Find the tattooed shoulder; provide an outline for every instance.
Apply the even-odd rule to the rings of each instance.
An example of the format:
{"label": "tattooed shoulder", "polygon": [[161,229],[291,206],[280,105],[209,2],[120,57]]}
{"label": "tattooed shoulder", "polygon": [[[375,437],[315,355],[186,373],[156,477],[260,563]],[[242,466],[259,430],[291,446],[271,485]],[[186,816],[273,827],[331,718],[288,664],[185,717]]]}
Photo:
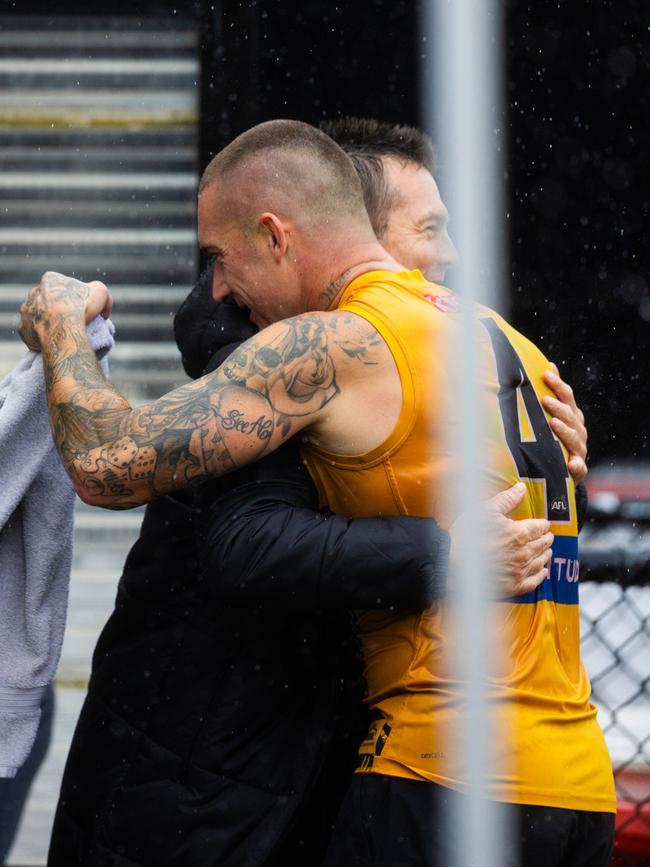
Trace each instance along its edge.
{"label": "tattooed shoulder", "polygon": [[331,342],[334,349],[339,351],[346,358],[352,359],[364,365],[380,365],[386,353],[386,344],[373,325],[362,317],[346,311],[335,311],[329,314],[323,314],[327,321],[327,326],[331,334]]}
{"label": "tattooed shoulder", "polygon": [[305,314],[273,325],[234,351],[222,366],[223,375],[232,383],[260,393],[266,396],[275,413],[285,416],[304,416],[312,414],[327,404],[338,392],[335,364],[332,355],[328,330],[320,314]]}

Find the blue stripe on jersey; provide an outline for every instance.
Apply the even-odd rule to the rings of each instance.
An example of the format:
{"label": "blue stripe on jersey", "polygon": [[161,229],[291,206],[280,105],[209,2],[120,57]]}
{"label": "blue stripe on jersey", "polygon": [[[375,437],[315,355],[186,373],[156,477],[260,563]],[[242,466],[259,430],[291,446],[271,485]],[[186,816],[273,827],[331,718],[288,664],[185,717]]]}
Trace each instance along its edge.
{"label": "blue stripe on jersey", "polygon": [[505,598],[499,601],[523,604],[534,604],[541,600],[551,601],[561,604],[573,605],[578,604],[579,599],[578,586],[579,573],[578,540],[576,536],[555,536],[552,548],[553,555],[550,566],[550,574],[534,591],[520,596],[513,596]]}

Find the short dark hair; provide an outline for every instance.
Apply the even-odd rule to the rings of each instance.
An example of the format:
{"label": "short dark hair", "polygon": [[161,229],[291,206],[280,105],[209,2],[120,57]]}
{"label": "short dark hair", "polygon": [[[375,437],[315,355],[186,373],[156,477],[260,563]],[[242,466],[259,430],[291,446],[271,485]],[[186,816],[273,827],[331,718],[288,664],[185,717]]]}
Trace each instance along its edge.
{"label": "short dark hair", "polygon": [[404,164],[411,162],[426,169],[433,175],[435,170],[435,151],[430,137],[415,127],[393,124],[372,119],[345,116],[335,120],[325,121],[320,124],[320,129],[333,139],[349,156],[360,179],[367,211],[375,233],[380,240],[387,228],[389,213],[399,195],[389,184],[385,174],[382,158],[391,156]]}

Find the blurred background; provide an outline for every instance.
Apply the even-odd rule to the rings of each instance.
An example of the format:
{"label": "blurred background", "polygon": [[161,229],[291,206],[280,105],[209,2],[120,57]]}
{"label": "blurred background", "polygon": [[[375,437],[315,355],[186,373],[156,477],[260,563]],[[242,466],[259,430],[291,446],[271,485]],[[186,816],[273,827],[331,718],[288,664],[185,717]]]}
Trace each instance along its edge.
{"label": "blurred background", "polygon": [[[15,331],[17,306],[45,268],[86,279],[105,279],[114,294],[118,344],[111,355],[112,380],[138,404],[186,380],[172,340],[171,319],[201,267],[195,240],[195,196],[199,173],[212,155],[246,127],[272,117],[294,117],[313,123],[347,113],[421,126],[430,90],[426,77],[429,46],[420,29],[422,3],[417,0],[313,0],[113,1],[77,3],[22,0],[0,6],[0,376],[11,369],[23,352]],[[575,390],[590,432],[592,518],[581,539],[586,582],[582,589],[585,656],[619,776],[619,864],[650,863],[650,592],[647,587],[650,533],[649,379],[646,352],[650,330],[650,246],[647,241],[650,144],[650,34],[647,4],[639,0],[533,0],[504,0],[507,106],[500,137],[506,156],[509,309],[503,313],[554,360]],[[58,679],[55,735],[48,759],[35,785],[10,865],[42,864],[67,745],[82,698],[96,636],[109,613],[124,556],[139,527],[140,513],[102,513],[79,506],[69,622]],[[445,197],[445,165],[436,178]]]}

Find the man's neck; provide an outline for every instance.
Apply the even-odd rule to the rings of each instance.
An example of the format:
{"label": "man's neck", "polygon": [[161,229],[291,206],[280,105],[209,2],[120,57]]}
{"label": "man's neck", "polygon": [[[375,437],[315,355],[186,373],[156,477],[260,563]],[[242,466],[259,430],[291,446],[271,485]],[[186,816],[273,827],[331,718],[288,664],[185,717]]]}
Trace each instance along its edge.
{"label": "man's neck", "polygon": [[328,310],[335,309],[343,292],[352,281],[363,274],[371,271],[380,270],[395,272],[405,270],[404,266],[397,262],[380,244],[376,242],[360,246],[349,251],[345,257],[339,257],[333,269],[332,262],[324,263],[320,273],[330,277],[324,287],[321,279],[308,294],[306,310]]}

